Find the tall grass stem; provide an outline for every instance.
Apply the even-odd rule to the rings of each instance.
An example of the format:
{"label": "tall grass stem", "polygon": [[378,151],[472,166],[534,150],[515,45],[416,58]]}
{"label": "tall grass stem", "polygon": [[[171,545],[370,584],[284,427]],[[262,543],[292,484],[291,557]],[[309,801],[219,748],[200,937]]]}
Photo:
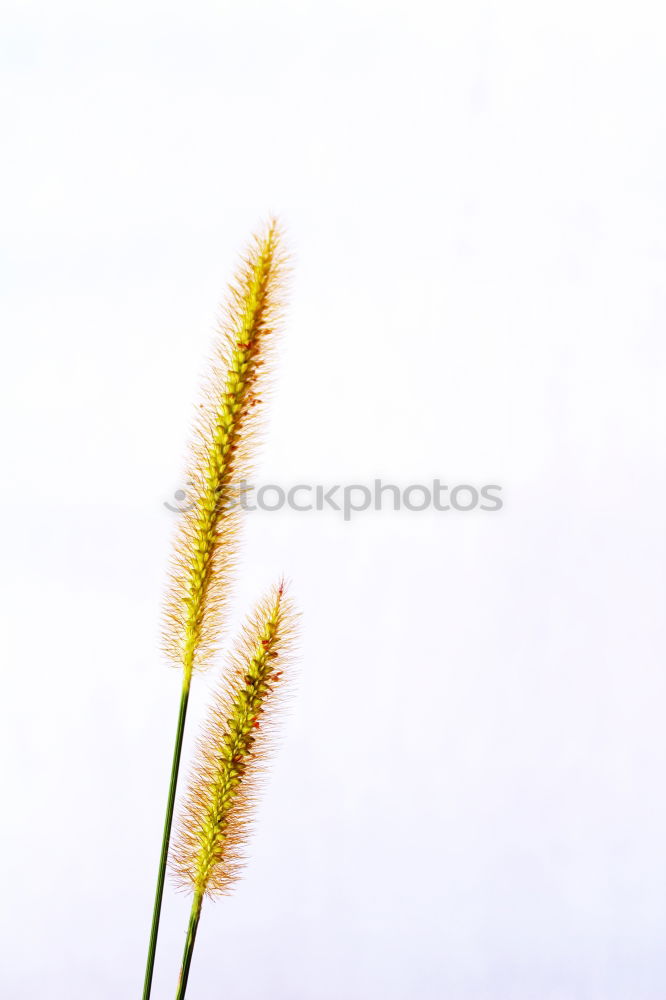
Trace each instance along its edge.
{"label": "tall grass stem", "polygon": [[202,907],[203,895],[201,892],[195,892],[192,905],[183,956],[179,981],[176,996],[176,1000],[184,1000],[188,980],[191,961]]}
{"label": "tall grass stem", "polygon": [[190,688],[191,674],[185,674],[182,687],[172,765],[166,810],[152,921],[143,992],[143,1000],[150,1000],[156,951],[170,839],[183,738]]}

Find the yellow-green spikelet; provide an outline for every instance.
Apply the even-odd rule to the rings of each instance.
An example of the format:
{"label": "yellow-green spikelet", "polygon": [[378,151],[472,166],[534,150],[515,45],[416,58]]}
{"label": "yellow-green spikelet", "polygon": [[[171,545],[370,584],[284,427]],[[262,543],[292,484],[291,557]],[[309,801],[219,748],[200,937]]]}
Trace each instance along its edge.
{"label": "yellow-green spikelet", "polygon": [[199,743],[171,857],[171,868],[179,884],[199,894],[213,896],[227,892],[238,873],[241,846],[248,827],[248,809],[252,802],[261,761],[268,748],[273,715],[285,687],[285,672],[293,645],[295,615],[281,583],[257,608],[246,626],[230,670],[223,678]]}
{"label": "yellow-green spikelet", "polygon": [[173,662],[184,667],[187,680],[194,667],[206,665],[219,637],[230,572],[234,559],[238,517],[237,506],[224,505],[233,489],[250,473],[249,454],[257,416],[258,392],[266,390],[264,368],[269,359],[280,311],[285,269],[277,223],[272,219],[264,233],[254,239],[243,260],[234,284],[229,287],[230,299],[220,326],[212,370],[199,411],[188,477],[185,509],[180,516],[166,604],[164,637],[166,653]]}

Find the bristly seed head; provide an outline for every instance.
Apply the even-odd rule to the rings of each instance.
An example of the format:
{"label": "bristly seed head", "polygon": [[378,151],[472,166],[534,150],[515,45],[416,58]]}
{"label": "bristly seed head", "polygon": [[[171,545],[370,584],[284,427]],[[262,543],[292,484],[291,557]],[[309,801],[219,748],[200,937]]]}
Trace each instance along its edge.
{"label": "bristly seed head", "polygon": [[255,238],[229,291],[229,303],[219,329],[211,378],[206,388],[204,404],[199,407],[192,458],[188,472],[187,509],[180,515],[165,611],[164,645],[168,656],[175,664],[183,666],[188,679],[193,669],[207,664],[218,640],[234,556],[239,510],[227,502],[229,487],[249,474],[250,446],[257,419],[258,392],[266,389],[264,363],[270,356],[281,307],[281,291],[284,286],[286,260],[280,248],[278,224],[272,219],[263,234]]}
{"label": "bristly seed head", "polygon": [[[224,675],[199,744],[171,858],[171,868],[179,884],[196,892],[212,896],[226,893],[239,872],[241,847],[248,828],[248,812],[253,800],[261,760],[268,748],[273,715],[284,691],[284,661],[288,659],[293,646],[295,613],[281,583],[258,607],[246,627],[232,664],[232,670]],[[275,670],[274,653],[280,656],[281,670]]]}

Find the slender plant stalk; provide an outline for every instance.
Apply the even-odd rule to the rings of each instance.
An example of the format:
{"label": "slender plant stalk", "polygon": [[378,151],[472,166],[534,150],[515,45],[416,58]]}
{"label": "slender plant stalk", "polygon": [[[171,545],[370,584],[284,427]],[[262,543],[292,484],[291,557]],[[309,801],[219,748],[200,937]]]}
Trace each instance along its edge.
{"label": "slender plant stalk", "polygon": [[228,596],[229,578],[234,559],[238,522],[238,506],[229,502],[229,489],[249,472],[252,432],[257,422],[258,392],[264,388],[265,372],[279,315],[280,296],[284,267],[277,225],[273,219],[263,234],[255,238],[245,256],[234,283],[230,287],[230,302],[220,327],[211,374],[198,415],[188,475],[190,490],[178,528],[165,613],[164,639],[166,652],[172,662],[183,669],[183,682],[158,873],[142,1000],[150,999],[172,821],[192,671],[207,666],[218,643]]}
{"label": "slender plant stalk", "polygon": [[144,983],[143,998],[147,1000],[151,991],[164,887],[178,776],[184,730],[190,687],[190,679],[184,679],[181,694],[170,781],[165,817],[160,859],[157,881],[148,954]]}
{"label": "slender plant stalk", "polygon": [[186,991],[192,957],[201,911],[203,899],[203,894],[199,892],[195,892],[193,899],[180,973],[176,996],[176,1000],[183,1000]]}
{"label": "slender plant stalk", "polygon": [[201,737],[171,857],[171,867],[180,885],[193,891],[193,901],[176,1000],[184,998],[203,898],[228,893],[239,872],[242,849],[249,825],[249,811],[253,801],[261,762],[270,744],[273,717],[285,688],[285,672],[293,644],[295,615],[291,603],[284,595],[284,584],[279,584],[257,608],[246,627],[229,672],[223,677]]}

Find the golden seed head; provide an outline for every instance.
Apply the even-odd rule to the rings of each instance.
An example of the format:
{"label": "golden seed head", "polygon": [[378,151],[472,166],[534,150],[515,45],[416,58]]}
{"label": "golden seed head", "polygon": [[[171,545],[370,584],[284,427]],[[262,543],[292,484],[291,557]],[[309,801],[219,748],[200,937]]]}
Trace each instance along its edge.
{"label": "golden seed head", "polygon": [[192,452],[187,475],[186,509],[179,516],[164,616],[164,647],[172,662],[183,666],[188,677],[194,667],[206,666],[218,640],[228,589],[229,576],[233,565],[238,524],[238,510],[229,491],[249,474],[252,440],[257,427],[260,396],[264,391],[274,337],[279,321],[287,262],[280,248],[280,235],[276,220],[271,220],[263,233],[255,237],[245,255],[234,282],[230,287],[228,302],[218,330],[211,373],[197,417]]}
{"label": "golden seed head", "polygon": [[295,619],[293,607],[281,583],[259,605],[246,625],[231,666],[220,683],[198,747],[171,857],[171,867],[179,885],[212,897],[227,892],[238,874],[241,850],[249,824],[249,809],[253,802],[258,777],[269,747],[275,712],[285,691],[285,679],[293,646]]}

